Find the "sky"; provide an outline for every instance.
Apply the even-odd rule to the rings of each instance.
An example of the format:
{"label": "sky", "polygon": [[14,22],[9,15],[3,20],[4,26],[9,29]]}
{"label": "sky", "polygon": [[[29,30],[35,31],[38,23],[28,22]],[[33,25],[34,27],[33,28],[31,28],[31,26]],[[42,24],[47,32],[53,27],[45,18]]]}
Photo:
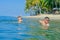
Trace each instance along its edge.
{"label": "sky", "polygon": [[0,16],[28,16],[30,14],[26,14],[24,10],[25,8],[25,0],[0,0]]}

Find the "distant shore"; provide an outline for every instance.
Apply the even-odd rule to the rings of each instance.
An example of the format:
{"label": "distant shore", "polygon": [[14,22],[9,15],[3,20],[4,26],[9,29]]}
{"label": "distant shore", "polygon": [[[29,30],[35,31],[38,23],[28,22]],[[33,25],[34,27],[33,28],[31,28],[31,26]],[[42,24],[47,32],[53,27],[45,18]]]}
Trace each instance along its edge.
{"label": "distant shore", "polygon": [[32,16],[23,16],[23,18],[40,18],[49,17],[51,19],[60,19],[60,13],[59,15],[47,14],[40,14],[42,15]]}

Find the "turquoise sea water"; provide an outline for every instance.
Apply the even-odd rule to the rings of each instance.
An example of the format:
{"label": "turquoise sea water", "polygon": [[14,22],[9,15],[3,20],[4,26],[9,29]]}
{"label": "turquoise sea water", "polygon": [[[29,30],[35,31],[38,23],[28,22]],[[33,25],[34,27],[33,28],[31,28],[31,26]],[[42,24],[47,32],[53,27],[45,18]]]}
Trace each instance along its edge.
{"label": "turquoise sea water", "polygon": [[60,40],[60,30],[59,32],[60,28],[59,30],[60,26],[60,24],[59,26],[60,22],[60,21],[52,21],[50,22],[51,26],[51,28],[50,26],[48,30],[45,30],[41,29],[40,23],[37,21],[40,19],[36,18],[23,18],[23,22],[19,24],[18,24],[17,20],[10,20],[12,19],[6,20],[0,20],[0,40]]}

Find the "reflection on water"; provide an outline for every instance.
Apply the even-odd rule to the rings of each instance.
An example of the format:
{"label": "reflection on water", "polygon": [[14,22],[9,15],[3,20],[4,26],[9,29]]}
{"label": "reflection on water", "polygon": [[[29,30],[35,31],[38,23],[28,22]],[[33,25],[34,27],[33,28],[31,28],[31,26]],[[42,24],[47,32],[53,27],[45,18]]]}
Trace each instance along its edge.
{"label": "reflection on water", "polygon": [[[38,21],[38,19],[23,19],[23,22],[20,24],[17,23],[17,21],[2,21],[2,22],[0,22],[0,40],[48,40],[49,39],[49,40],[59,40],[60,37],[59,34],[60,35],[59,28],[60,28],[60,25],[59,26],[60,22],[57,21],[55,21],[55,23],[53,21],[51,22],[51,27],[49,27],[49,30],[42,30],[41,27]],[[57,36],[55,37],[55,36]],[[56,23],[56,24],[55,24]]]}

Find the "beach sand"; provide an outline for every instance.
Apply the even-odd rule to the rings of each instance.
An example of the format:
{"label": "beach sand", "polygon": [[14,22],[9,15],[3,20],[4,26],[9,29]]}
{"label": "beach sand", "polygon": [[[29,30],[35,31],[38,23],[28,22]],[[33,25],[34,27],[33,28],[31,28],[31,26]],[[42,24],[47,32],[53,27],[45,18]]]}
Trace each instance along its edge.
{"label": "beach sand", "polygon": [[23,18],[41,18],[41,19],[45,17],[49,17],[51,19],[55,19],[59,20],[60,18],[59,19],[60,15],[56,15],[50,14],[40,14],[42,15],[34,16],[23,16]]}

